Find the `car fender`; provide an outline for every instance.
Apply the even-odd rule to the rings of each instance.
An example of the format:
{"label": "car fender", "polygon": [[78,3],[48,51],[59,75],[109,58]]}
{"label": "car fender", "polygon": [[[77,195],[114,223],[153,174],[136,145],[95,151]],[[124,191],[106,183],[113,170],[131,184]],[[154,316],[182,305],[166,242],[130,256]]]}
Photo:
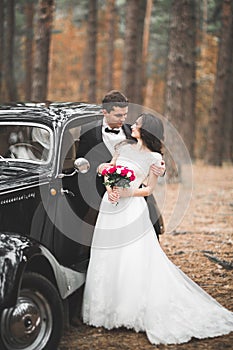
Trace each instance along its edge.
{"label": "car fender", "polygon": [[[0,233],[0,308],[10,307],[14,305],[16,301],[20,287],[23,274],[26,269],[34,258],[41,256],[46,259],[52,269],[59,292],[62,299],[66,298],[81,286],[85,280],[85,273],[78,272],[60,265],[53,255],[43,246],[29,237],[15,234]],[[41,271],[37,269],[37,273]]]}
{"label": "car fender", "polygon": [[84,284],[86,275],[85,273],[76,271],[61,265],[57,262],[56,258],[52,255],[48,249],[43,246],[41,246],[41,250],[43,254],[49,261],[53,270],[58,286],[60,294],[63,299],[67,298],[70,295],[82,285]]}

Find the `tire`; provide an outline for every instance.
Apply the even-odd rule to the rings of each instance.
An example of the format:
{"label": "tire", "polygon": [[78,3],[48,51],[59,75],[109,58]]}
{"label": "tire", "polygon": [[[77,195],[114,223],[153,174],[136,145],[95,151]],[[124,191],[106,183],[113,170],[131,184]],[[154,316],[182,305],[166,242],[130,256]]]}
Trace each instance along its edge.
{"label": "tire", "polygon": [[64,320],[63,313],[63,307],[62,302],[57,290],[51,282],[43,276],[37,273],[30,272],[25,274],[23,278],[16,305],[12,308],[4,309],[1,313],[0,317],[1,321],[0,336],[0,350],[53,350],[57,349],[63,332],[63,324]]}

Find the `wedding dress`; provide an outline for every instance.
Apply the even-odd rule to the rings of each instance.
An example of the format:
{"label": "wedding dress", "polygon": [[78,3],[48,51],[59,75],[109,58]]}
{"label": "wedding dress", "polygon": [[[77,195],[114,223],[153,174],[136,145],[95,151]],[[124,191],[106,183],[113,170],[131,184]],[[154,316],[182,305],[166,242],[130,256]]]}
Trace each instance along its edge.
{"label": "wedding dress", "polygon": [[[192,337],[203,338],[219,336],[233,331],[233,313],[222,306],[195,283],[170,261],[159,244],[149,217],[148,209],[144,197],[120,198],[119,203],[115,205],[109,202],[105,192],[101,205],[93,238],[90,261],[87,273],[82,312],[84,322],[97,327],[102,326],[108,329],[124,326],[138,331],[145,331],[151,344],[177,344],[189,341]],[[139,151],[135,145],[126,144],[120,148],[117,164],[127,166],[135,171],[136,180],[130,183],[132,187],[139,187],[148,175],[150,165],[161,159],[161,154],[153,152]]]}

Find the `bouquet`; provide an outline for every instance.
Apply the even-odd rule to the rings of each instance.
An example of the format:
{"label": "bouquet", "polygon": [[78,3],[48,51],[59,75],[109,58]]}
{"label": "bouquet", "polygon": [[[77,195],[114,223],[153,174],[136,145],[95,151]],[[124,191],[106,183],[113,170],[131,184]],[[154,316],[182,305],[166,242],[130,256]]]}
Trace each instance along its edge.
{"label": "bouquet", "polygon": [[134,171],[129,169],[128,167],[120,166],[122,165],[119,165],[115,166],[111,166],[107,168],[104,169],[101,174],[106,177],[106,179],[104,183],[105,186],[109,186],[113,188],[114,186],[126,188],[130,186],[130,182],[135,180],[135,178]]}

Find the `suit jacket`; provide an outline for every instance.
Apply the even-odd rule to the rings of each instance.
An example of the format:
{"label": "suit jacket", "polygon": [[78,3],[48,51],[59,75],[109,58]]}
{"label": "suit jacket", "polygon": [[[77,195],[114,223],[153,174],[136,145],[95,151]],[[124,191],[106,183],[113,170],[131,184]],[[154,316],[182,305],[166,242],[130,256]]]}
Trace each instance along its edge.
{"label": "suit jacket", "polygon": [[[99,163],[107,162],[111,160],[112,156],[105,144],[103,143],[102,132],[102,121],[98,121],[97,123],[91,123],[87,125],[82,128],[81,134],[78,151],[78,156],[83,156],[81,157],[87,156],[87,158],[91,158],[93,160],[93,156],[97,156],[96,162],[99,161]],[[124,124],[122,127],[127,139],[133,139],[131,135],[131,126],[128,124]],[[91,149],[93,153],[90,153]]]}
{"label": "suit jacket", "polygon": [[[84,157],[89,160],[91,167],[89,172],[85,175],[79,174],[79,188],[81,189],[84,200],[87,204],[87,208],[90,207],[95,210],[95,214],[92,213],[87,220],[94,225],[102,197],[106,190],[104,185],[102,176],[97,176],[97,167],[104,162],[108,162],[113,158],[103,141],[102,134],[102,120],[97,123],[95,122],[83,127],[80,138],[79,146],[77,154],[78,157]],[[146,198],[152,223],[156,231],[157,236],[163,232],[163,221],[153,195]],[[131,126],[128,124],[124,124],[122,128],[126,136],[126,139],[133,140],[131,133]],[[90,211],[88,208],[87,210],[90,215]]]}
{"label": "suit jacket", "polygon": [[[81,132],[80,140],[77,155],[79,157],[84,157],[89,160],[91,167],[88,178],[89,178],[89,181],[94,181],[97,187],[97,190],[100,195],[97,201],[97,207],[100,202],[101,198],[106,190],[103,184],[103,178],[98,176],[96,171],[98,166],[102,163],[111,161],[112,156],[105,144],[104,144],[102,136],[102,120],[97,123],[92,123],[84,127]],[[122,128],[126,136],[126,139],[133,139],[131,136],[131,127],[129,124],[125,124]],[[96,180],[93,179],[97,176]],[[92,189],[93,191],[93,187],[91,185]]]}

